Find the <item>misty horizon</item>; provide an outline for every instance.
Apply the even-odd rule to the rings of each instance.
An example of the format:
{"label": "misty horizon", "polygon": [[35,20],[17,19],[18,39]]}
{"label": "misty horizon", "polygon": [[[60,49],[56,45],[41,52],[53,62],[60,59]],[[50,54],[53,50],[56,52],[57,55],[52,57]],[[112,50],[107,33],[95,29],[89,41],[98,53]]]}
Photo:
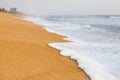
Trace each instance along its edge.
{"label": "misty horizon", "polygon": [[110,0],[112,1],[106,0],[107,1],[101,0],[90,0],[92,1],[86,0],[70,0],[72,1],[66,0],[51,0],[53,1],[46,0],[42,1],[36,0],[27,1],[29,0],[23,0],[19,1],[15,0],[1,0],[0,3],[0,7],[2,8],[6,8],[8,10],[12,7],[18,8],[17,9],[18,11],[29,14],[36,15],[120,15],[120,1],[116,0]]}

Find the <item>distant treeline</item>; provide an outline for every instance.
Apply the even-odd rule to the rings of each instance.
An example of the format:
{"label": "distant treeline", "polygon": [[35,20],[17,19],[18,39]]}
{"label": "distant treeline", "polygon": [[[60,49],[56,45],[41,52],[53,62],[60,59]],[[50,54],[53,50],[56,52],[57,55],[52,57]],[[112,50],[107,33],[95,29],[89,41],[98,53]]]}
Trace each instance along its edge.
{"label": "distant treeline", "polygon": [[6,12],[14,14],[19,13],[17,10],[17,8],[10,8],[10,10],[6,10],[5,8],[0,8],[0,12]]}
{"label": "distant treeline", "polygon": [[15,7],[11,8],[8,10],[7,10],[4,8],[0,8],[0,12],[4,12],[13,14],[22,15],[28,15],[28,14],[18,11],[17,12],[17,8],[13,8]]}

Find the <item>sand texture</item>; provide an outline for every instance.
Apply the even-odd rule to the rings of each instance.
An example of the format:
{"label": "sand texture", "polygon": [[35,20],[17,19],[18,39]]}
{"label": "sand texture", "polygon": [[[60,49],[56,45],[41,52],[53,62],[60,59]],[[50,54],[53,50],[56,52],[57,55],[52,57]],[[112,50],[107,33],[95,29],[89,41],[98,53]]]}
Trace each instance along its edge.
{"label": "sand texture", "polygon": [[46,30],[41,27],[43,26],[33,24],[33,23],[17,19],[17,16],[6,13],[1,13],[0,11],[0,80],[89,80],[88,76],[80,69],[78,67],[76,61],[72,60],[68,57],[66,57],[59,55],[59,51],[49,47],[48,46],[49,43],[60,42],[64,42],[66,41],[62,40],[63,36],[59,36],[59,35],[47,32]]}

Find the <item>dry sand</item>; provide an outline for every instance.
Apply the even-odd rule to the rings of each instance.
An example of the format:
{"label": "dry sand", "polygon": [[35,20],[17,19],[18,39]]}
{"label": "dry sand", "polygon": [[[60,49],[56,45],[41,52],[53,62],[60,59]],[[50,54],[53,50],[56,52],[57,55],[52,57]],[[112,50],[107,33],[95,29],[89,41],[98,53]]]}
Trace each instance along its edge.
{"label": "dry sand", "polygon": [[76,61],[72,60],[68,57],[60,56],[59,53],[60,51],[54,49],[47,46],[49,43],[60,42],[64,42],[66,41],[62,40],[63,36],[59,36],[59,35],[47,32],[46,30],[42,28],[42,26],[37,25],[30,23],[32,22],[23,21],[15,18],[13,18],[17,16],[5,13],[0,13],[0,80],[89,80],[88,76],[80,69],[78,67]]}

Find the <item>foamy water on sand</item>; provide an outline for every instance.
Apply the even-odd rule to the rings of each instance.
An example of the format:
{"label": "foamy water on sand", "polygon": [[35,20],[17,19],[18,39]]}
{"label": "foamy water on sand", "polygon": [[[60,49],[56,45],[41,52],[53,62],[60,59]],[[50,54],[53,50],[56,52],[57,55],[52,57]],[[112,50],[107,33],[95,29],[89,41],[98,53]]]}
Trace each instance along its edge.
{"label": "foamy water on sand", "polygon": [[82,68],[90,77],[93,80],[120,80],[120,18],[119,18],[120,16],[48,16],[44,17],[39,17],[41,18],[33,17],[28,17],[25,19],[31,21],[36,24],[40,24],[44,25],[47,30],[58,34],[68,36],[66,37],[69,37],[64,39],[68,40],[72,42],[62,43],[52,43],[48,45],[52,47],[61,50],[61,55],[69,56],[73,59],[77,60],[78,64],[78,66]]}

